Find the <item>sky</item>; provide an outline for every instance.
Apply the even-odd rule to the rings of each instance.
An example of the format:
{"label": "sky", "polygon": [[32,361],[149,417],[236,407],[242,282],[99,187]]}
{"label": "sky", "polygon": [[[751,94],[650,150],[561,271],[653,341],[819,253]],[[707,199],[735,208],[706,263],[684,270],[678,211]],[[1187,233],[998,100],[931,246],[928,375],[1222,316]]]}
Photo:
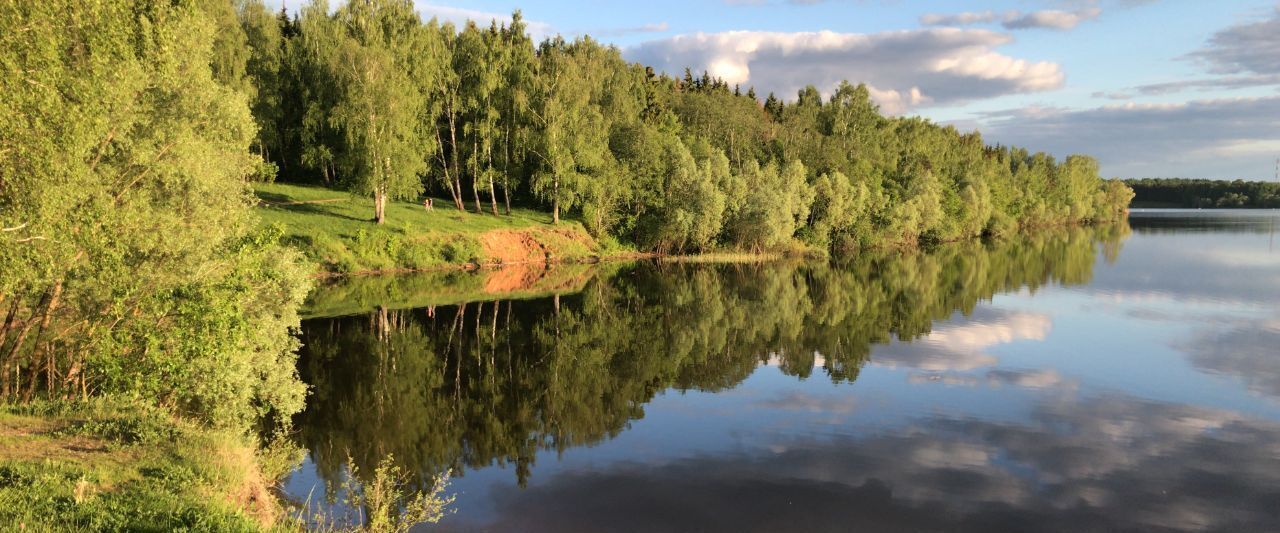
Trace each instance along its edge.
{"label": "sky", "polygon": [[[646,1],[414,0],[423,18],[501,20],[520,8],[536,39],[558,33],[567,36],[588,35],[621,48],[624,57],[679,76],[686,66],[756,90],[792,100],[797,90],[811,83],[826,95],[842,80],[866,83],[885,114],[922,116],[963,130],[979,130],[987,142],[1021,146],[1061,157],[1079,152],[1098,158],[1105,176],[1275,180],[1280,152],[1280,4],[1273,0],[997,0],[985,2],[921,0],[652,0]],[[287,0],[291,9],[302,1]]]}

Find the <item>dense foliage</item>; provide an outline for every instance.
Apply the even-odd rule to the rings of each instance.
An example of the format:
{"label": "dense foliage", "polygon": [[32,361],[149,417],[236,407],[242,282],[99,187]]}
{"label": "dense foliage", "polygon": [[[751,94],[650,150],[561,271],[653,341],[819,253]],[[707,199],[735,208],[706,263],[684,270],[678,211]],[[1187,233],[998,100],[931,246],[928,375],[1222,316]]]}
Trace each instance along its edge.
{"label": "dense foliage", "polygon": [[712,248],[785,249],[800,244],[820,248],[953,240],[985,234],[1005,234],[1018,228],[1116,218],[1127,205],[1131,193],[1119,182],[1100,180],[1095,160],[1077,155],[1060,162],[1045,154],[985,145],[978,133],[965,133],[921,119],[882,117],[865,86],[843,83],[825,98],[811,85],[787,103],[770,94],[765,100],[707,75],[673,78],[625,61],[618,49],[584,37],[569,42],[557,36],[534,45],[518,11],[508,24],[454,26],[420,18],[408,0],[359,0],[331,9],[325,0],[314,0],[292,18],[283,11],[273,16],[256,0],[240,6],[240,38],[219,41],[219,58],[249,57],[244,74],[260,129],[254,145],[288,181],[323,184],[373,196],[375,219],[382,223],[386,198],[416,198],[422,193],[446,195],[457,209],[497,214],[515,201],[580,216],[590,231],[658,251],[694,251]]}
{"label": "dense foliage", "polygon": [[1200,208],[1280,208],[1280,183],[1270,182],[1236,180],[1232,181],[1201,179],[1172,178],[1125,179],[1125,183],[1135,192],[1134,204],[1138,206]]}
{"label": "dense foliage", "polygon": [[0,2],[0,204],[0,397],[9,401],[113,394],[149,401],[215,425],[239,428],[272,416],[281,420],[301,408],[304,389],[296,377],[292,327],[297,325],[296,308],[308,288],[295,254],[278,246],[279,232],[261,229],[254,217],[246,177],[259,171],[263,161],[249,150],[257,132],[244,91],[218,78],[237,67],[213,54],[222,41],[212,12],[183,1],[86,2]]}

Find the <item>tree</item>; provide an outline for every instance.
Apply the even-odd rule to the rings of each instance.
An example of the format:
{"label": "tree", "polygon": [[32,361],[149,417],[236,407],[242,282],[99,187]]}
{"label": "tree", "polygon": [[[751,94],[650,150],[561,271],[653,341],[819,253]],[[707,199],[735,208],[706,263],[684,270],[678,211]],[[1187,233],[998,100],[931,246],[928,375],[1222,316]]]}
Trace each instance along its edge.
{"label": "tree", "polygon": [[286,43],[280,19],[269,12],[260,0],[244,1],[239,10],[239,20],[249,51],[245,69],[247,79],[252,88],[250,105],[258,130],[255,147],[260,156],[268,160],[281,162],[289,160],[284,153],[286,141],[285,104],[283,100],[287,95],[285,64]]}
{"label": "tree", "polygon": [[246,178],[261,161],[248,149],[256,133],[246,95],[218,81],[211,66],[216,28],[202,12],[188,3],[53,0],[46,2],[0,5],[0,128],[7,133],[0,142],[0,286],[0,304],[9,318],[0,328],[0,394],[10,401],[116,394],[142,399],[208,423],[242,430],[265,417],[284,423],[301,408],[305,386],[296,378],[291,328],[298,325],[296,310],[308,288],[296,253],[278,245],[279,234],[256,229]]}
{"label": "tree", "polygon": [[438,37],[430,41],[435,45],[426,50],[432,57],[433,62],[441,66],[435,78],[418,78],[418,82],[429,83],[432,91],[428,100],[431,104],[427,116],[435,115],[439,123],[435,129],[435,152],[438,174],[446,186],[457,209],[465,212],[461,180],[462,164],[458,135],[462,125],[463,108],[460,79],[454,67],[457,41],[454,26],[448,22],[438,26],[434,17],[428,25],[428,32],[433,33]]}
{"label": "tree", "polygon": [[328,3],[324,0],[315,0],[302,7],[298,25],[300,35],[289,41],[287,60],[297,93],[293,96],[301,103],[296,124],[301,149],[298,155],[298,165],[320,174],[320,182],[327,186],[333,186],[338,179],[337,158],[344,151],[343,132],[330,121],[330,112],[337,104],[341,92],[332,69],[335,64],[335,53],[346,37],[344,31],[329,15]]}
{"label": "tree", "polygon": [[497,140],[500,111],[494,97],[502,80],[503,59],[496,27],[491,27],[488,31],[480,30],[473,22],[469,22],[458,36],[454,57],[454,69],[458,73],[464,121],[462,130],[467,174],[469,174],[477,212],[483,212],[480,197],[480,190],[487,182],[493,214],[497,215],[496,199],[493,184],[493,147]]}
{"label": "tree", "polygon": [[725,205],[725,196],[718,188],[718,183],[729,171],[728,159],[718,151],[701,161],[697,161],[683,143],[676,139],[668,146],[666,158],[670,165],[667,174],[666,195],[651,246],[662,252],[685,252],[708,249],[720,233]]}
{"label": "tree", "polygon": [[608,149],[604,120],[599,110],[590,100],[591,90],[586,72],[561,38],[543,42],[539,50],[539,65],[536,115],[540,124],[538,154],[541,160],[540,169],[534,174],[531,184],[535,193],[552,204],[553,223],[559,223],[561,208],[569,209],[580,201],[593,175],[603,169],[607,163]]}
{"label": "tree", "polygon": [[521,12],[517,9],[512,15],[511,25],[501,29],[500,34],[506,57],[499,99],[502,110],[499,117],[499,125],[503,148],[500,153],[501,177],[506,215],[511,215],[511,192],[518,179],[531,142],[530,124],[532,120],[530,109],[534,79],[535,57],[532,43],[528,36]]}
{"label": "tree", "polygon": [[330,123],[344,133],[345,149],[338,157],[339,165],[348,173],[344,178],[348,188],[354,192],[373,195],[375,204],[375,220],[380,224],[384,223],[387,198],[415,197],[423,190],[419,175],[425,172],[425,165],[419,154],[427,152],[428,140],[416,126],[424,99],[406,73],[408,51],[418,24],[417,18],[409,5],[391,0],[373,0],[345,5],[336,15],[339,24],[348,31],[340,41],[330,67],[338,87],[338,99],[331,112]]}

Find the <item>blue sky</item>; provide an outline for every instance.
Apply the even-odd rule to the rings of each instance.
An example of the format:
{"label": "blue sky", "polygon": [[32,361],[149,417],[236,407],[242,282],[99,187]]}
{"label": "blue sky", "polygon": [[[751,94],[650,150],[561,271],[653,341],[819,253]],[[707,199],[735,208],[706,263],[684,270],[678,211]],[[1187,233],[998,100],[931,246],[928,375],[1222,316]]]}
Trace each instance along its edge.
{"label": "blue sky", "polygon": [[1086,153],[1099,158],[1104,174],[1125,177],[1174,176],[1214,178],[1272,179],[1280,152],[1280,7],[1275,0],[1016,0],[981,2],[886,0],[729,0],[550,2],[497,0],[415,1],[423,15],[452,19],[505,17],[519,7],[536,34],[590,35],[620,47],[627,58],[679,74],[686,65],[724,78],[790,99],[798,87],[811,83],[825,92],[841,79],[868,83],[886,113],[923,116],[967,130],[978,129],[989,142],[1018,145],[1059,155]]}

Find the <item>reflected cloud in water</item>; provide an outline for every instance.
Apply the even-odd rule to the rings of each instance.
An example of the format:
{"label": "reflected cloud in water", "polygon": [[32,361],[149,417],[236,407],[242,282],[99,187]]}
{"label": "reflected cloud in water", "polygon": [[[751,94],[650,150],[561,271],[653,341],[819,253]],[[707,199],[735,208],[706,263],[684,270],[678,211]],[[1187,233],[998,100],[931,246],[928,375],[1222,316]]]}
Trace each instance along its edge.
{"label": "reflected cloud in water", "polygon": [[1212,329],[1204,331],[1190,341],[1176,344],[1176,347],[1187,353],[1193,365],[1206,372],[1233,377],[1243,382],[1250,391],[1280,400],[1280,321],[1246,321],[1228,329]]}
{"label": "reflected cloud in water", "polygon": [[1110,395],[1082,401],[1064,400],[1041,404],[1026,424],[924,417],[900,429],[871,435],[792,439],[755,452],[691,457],[658,466],[628,464],[561,475],[536,491],[497,489],[492,495],[500,519],[492,523],[457,523],[496,530],[589,531],[624,522],[631,531],[691,530],[706,531],[846,530],[903,531],[938,530],[1002,531],[1163,530],[1273,531],[1280,518],[1275,502],[1280,500],[1280,424],[1192,406],[1152,402],[1124,395]]}
{"label": "reflected cloud in water", "polygon": [[934,372],[971,370],[995,365],[999,361],[988,351],[993,347],[1018,341],[1033,341],[1044,340],[1052,329],[1052,320],[1048,315],[1022,312],[1010,312],[983,306],[966,317],[958,317],[952,321],[936,326],[932,332],[909,342],[897,340],[873,350],[871,364],[891,368],[905,367]]}
{"label": "reflected cloud in water", "polygon": [[1016,387],[1032,389],[1076,390],[1080,384],[1077,380],[1066,378],[1054,369],[1024,370],[1018,369],[993,369],[980,376],[948,372],[913,372],[908,375],[908,383],[915,384],[940,383],[945,385],[974,387],[985,386],[993,388],[1006,387]]}

